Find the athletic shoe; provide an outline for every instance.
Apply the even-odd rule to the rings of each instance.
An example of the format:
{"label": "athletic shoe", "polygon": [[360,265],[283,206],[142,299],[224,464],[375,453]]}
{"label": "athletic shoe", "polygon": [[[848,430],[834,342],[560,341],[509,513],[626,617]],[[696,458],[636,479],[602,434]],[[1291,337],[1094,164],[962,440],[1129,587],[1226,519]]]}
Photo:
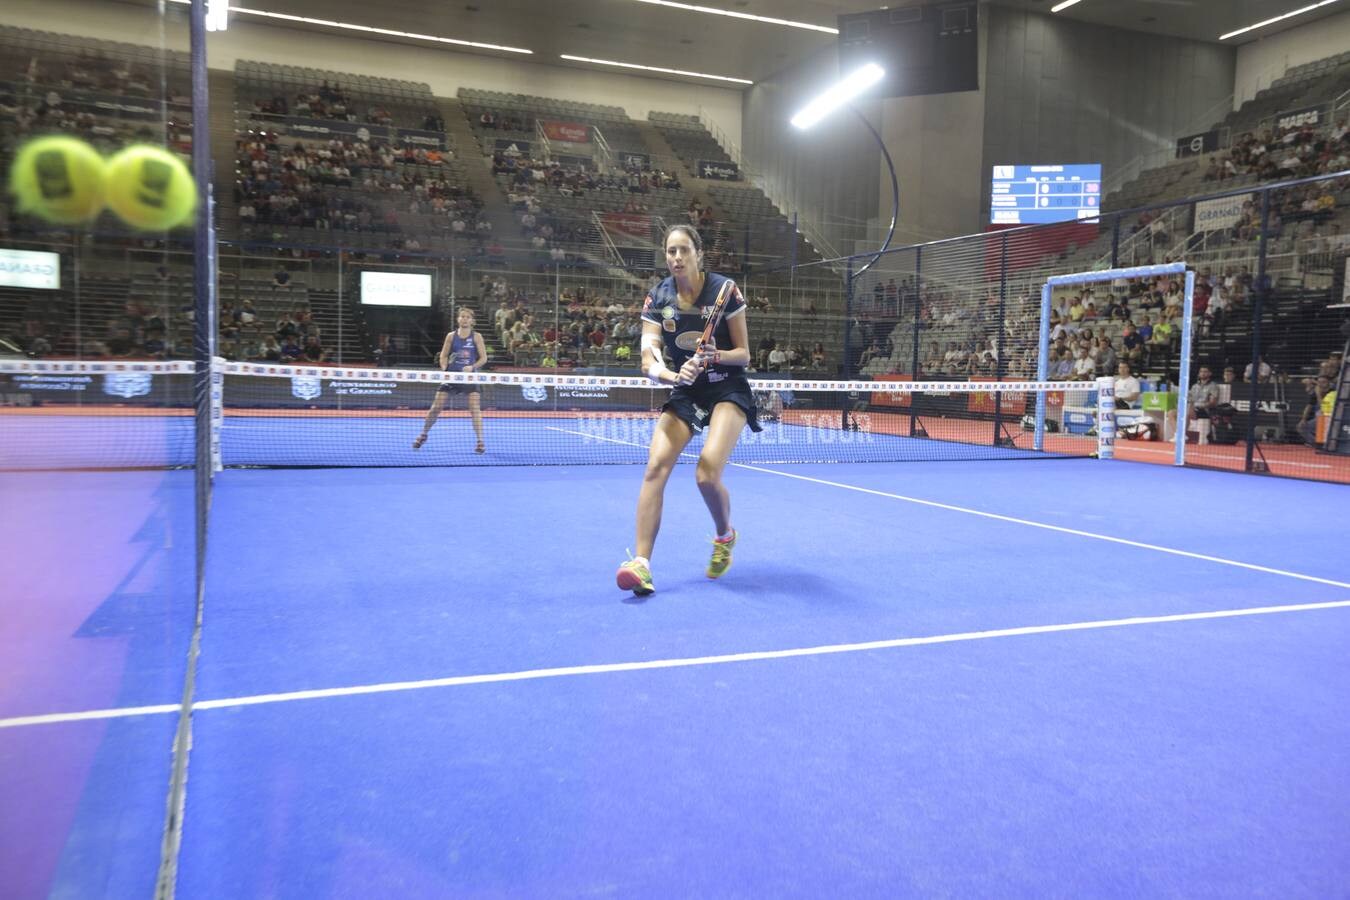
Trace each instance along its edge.
{"label": "athletic shoe", "polygon": [[708,578],[715,579],[723,575],[730,567],[732,563],[732,551],[737,541],[738,533],[733,529],[730,537],[725,539],[714,539],[712,555],[706,573]]}
{"label": "athletic shoe", "polygon": [[636,559],[630,558],[619,567],[616,573],[616,583],[620,589],[632,591],[636,596],[644,596],[652,594],[655,589],[649,567]]}

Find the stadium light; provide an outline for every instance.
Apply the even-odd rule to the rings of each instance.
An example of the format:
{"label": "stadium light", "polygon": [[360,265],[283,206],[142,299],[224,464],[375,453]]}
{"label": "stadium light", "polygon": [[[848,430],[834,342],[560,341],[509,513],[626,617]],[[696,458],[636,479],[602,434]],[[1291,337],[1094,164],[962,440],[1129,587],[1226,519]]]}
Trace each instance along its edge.
{"label": "stadium light", "polygon": [[[807,130],[841,107],[846,105],[883,79],[887,73],[876,63],[868,63],[853,72],[812,100],[789,121],[798,130]],[[856,271],[850,270],[848,291],[851,298],[854,282],[877,262],[890,246],[898,220],[899,206],[898,178],[893,161],[879,132],[857,108],[850,106],[877,142],[889,173],[893,196],[893,209],[888,231],[881,247],[869,261]],[[845,348],[848,348],[848,329],[845,333]]]}
{"label": "stadium light", "polygon": [[205,27],[208,32],[223,32],[228,29],[229,0],[207,0]]}
{"label": "stadium light", "polygon": [[874,63],[868,63],[856,70],[812,100],[789,120],[793,126],[802,130],[810,128],[842,106],[846,104],[880,81],[885,75],[885,70]]}
{"label": "stadium light", "polygon": [[828,34],[838,34],[837,28],[771,17],[762,16],[739,12],[677,2],[670,0],[636,0],[644,3],[689,11],[735,18],[763,23],[816,31]]}
{"label": "stadium light", "polygon": [[1322,0],[1312,4],[1233,31],[1222,35],[1218,39],[1222,41],[1284,20],[1310,12],[1338,1],[1339,0]]}
{"label": "stadium light", "polygon": [[[521,54],[533,54],[532,50],[502,45],[451,38],[435,35],[407,32],[345,22],[269,11],[237,6],[227,8],[236,15],[247,15],[336,29],[389,36],[450,45]],[[170,0],[170,2],[186,5],[190,4],[192,0]]]}
{"label": "stadium light", "polygon": [[707,79],[747,85],[753,85],[754,81],[742,78],[652,66],[627,62],[600,59],[560,53],[559,58],[571,61],[606,66]]}

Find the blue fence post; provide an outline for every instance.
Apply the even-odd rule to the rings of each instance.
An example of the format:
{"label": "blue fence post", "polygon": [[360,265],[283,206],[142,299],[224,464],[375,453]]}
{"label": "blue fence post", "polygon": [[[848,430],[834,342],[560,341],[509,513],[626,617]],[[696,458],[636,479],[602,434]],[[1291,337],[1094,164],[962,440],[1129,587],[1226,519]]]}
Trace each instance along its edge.
{"label": "blue fence post", "polygon": [[1249,410],[1247,421],[1244,471],[1249,472],[1253,471],[1257,413],[1259,409],[1259,390],[1262,355],[1261,347],[1262,337],[1261,323],[1266,296],[1269,287],[1267,266],[1269,247],[1269,225],[1271,190],[1262,192],[1258,249],[1257,270],[1251,307],[1252,331],[1251,372],[1249,391]]}
{"label": "blue fence post", "polygon": [[[998,328],[996,342],[996,354],[995,381],[1001,382],[1005,372],[1004,352],[1005,348],[1005,325],[1008,261],[1008,239],[1005,231],[1001,238],[1000,281],[1000,288],[998,312]],[[992,446],[998,446],[1002,427],[1002,390],[995,389],[994,429]]]}
{"label": "blue fence post", "polygon": [[[915,254],[915,302],[913,320],[912,353],[913,363],[911,373],[913,380],[919,381],[919,368],[921,317],[923,297],[922,280],[922,246],[917,246]],[[910,400],[910,428],[909,433],[912,437],[916,431],[917,418],[916,397],[911,393]]]}

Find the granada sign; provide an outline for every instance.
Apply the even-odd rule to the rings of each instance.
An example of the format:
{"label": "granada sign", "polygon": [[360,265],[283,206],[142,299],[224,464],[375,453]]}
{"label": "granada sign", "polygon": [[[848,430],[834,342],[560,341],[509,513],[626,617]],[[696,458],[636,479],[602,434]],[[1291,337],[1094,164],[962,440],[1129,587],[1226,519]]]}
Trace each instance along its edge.
{"label": "granada sign", "polygon": [[60,255],[54,252],[47,252],[0,249],[0,286],[44,290],[60,290]]}

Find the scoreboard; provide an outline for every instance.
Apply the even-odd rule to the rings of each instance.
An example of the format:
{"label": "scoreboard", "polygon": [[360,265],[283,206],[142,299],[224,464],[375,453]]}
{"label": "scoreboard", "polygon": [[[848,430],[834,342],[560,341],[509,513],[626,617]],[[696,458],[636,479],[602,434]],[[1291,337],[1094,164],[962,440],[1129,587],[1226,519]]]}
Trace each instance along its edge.
{"label": "scoreboard", "polygon": [[997,165],[993,167],[991,198],[991,224],[1039,224],[1096,218],[1100,214],[1101,192],[1101,169],[1099,165]]}

